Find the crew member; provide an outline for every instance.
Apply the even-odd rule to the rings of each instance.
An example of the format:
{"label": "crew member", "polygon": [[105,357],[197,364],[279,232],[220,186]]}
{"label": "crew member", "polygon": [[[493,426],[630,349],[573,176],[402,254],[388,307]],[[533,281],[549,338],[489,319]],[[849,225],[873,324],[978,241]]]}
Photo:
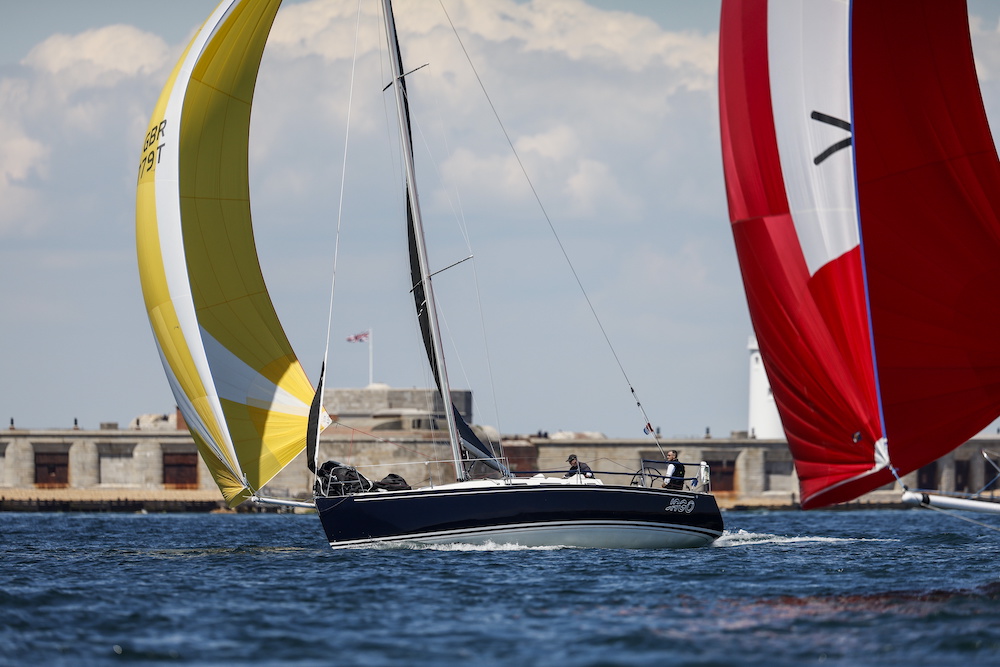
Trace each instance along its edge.
{"label": "crew member", "polygon": [[569,478],[580,473],[585,477],[590,478],[594,477],[592,470],[586,463],[579,462],[576,455],[572,453],[567,460],[567,461],[571,466],[563,478]]}
{"label": "crew member", "polygon": [[666,460],[668,464],[665,474],[663,488],[670,489],[679,490],[683,489],[684,482],[685,468],[683,464],[678,461],[678,454],[676,450],[670,450],[666,452]]}

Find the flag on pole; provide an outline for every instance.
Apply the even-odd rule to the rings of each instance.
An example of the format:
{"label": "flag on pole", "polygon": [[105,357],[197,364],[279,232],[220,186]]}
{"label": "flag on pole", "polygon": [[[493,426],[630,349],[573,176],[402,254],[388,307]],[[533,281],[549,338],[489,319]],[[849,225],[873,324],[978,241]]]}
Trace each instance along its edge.
{"label": "flag on pole", "polygon": [[649,435],[653,433],[653,428],[650,423],[647,422],[644,428],[644,434]]}
{"label": "flag on pole", "polygon": [[366,331],[346,337],[346,342],[366,342],[368,339],[370,334],[370,330],[366,330]]}

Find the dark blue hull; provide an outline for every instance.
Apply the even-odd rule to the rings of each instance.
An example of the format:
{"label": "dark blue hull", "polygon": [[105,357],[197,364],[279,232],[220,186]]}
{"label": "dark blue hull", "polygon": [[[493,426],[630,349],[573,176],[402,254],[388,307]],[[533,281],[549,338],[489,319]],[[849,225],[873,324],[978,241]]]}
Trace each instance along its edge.
{"label": "dark blue hull", "polygon": [[664,548],[695,547],[709,544],[723,533],[723,520],[713,495],[635,487],[592,485],[514,485],[474,482],[427,489],[315,498],[316,506],[331,546],[338,547],[397,541],[425,543],[515,543],[527,546],[565,546],[611,548]]}

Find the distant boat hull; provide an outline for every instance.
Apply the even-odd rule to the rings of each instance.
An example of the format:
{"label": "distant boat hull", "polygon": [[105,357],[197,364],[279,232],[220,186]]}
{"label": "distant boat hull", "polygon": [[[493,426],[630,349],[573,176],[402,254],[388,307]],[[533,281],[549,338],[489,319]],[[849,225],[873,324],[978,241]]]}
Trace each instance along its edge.
{"label": "distant boat hull", "polygon": [[688,548],[706,546],[722,535],[724,524],[714,497],[708,494],[634,487],[591,485],[514,485],[488,481],[455,484],[437,488],[316,498],[316,506],[331,546],[337,548],[393,542],[484,544],[488,542],[529,546],[566,546],[590,548]]}

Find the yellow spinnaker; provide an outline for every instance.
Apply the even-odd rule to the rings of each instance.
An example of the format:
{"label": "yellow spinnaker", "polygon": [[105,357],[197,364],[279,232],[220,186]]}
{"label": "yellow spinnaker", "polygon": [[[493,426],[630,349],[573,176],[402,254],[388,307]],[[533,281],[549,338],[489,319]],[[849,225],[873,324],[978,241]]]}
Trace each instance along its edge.
{"label": "yellow spinnaker", "polygon": [[314,390],[288,342],[267,293],[258,260],[251,226],[248,175],[248,146],[252,96],[263,48],[281,0],[223,0],[190,43],[168,80],[150,120],[139,167],[136,210],[137,252],[144,300],[164,368],[178,404],[206,462],[230,506],[235,506],[257,491],[304,449],[309,409]]}

